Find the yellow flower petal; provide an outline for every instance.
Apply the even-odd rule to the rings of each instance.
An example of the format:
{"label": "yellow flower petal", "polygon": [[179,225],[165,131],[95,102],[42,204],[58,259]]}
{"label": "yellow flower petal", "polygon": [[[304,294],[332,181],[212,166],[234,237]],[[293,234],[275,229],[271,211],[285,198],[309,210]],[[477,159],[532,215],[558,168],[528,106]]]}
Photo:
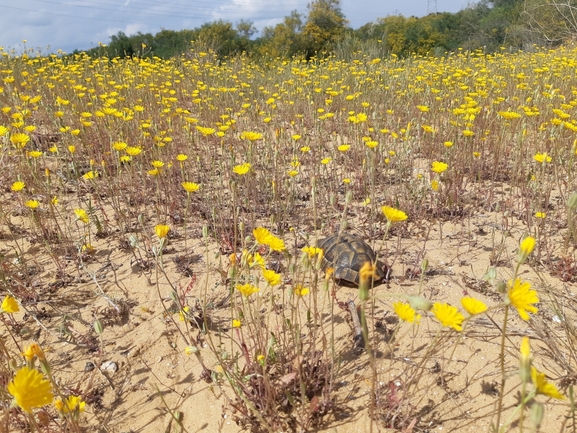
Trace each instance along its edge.
{"label": "yellow flower petal", "polygon": [[33,408],[49,404],[54,400],[51,384],[41,373],[34,369],[30,369],[26,366],[18,370],[13,380],[7,386],[8,391],[14,398],[15,403],[26,412],[30,413]]}

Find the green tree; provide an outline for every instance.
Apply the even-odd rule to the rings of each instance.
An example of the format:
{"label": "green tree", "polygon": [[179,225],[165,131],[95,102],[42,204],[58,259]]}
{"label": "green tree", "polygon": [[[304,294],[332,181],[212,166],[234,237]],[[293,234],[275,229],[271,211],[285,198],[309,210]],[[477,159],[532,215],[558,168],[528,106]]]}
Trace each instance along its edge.
{"label": "green tree", "polygon": [[198,38],[199,30],[186,30],[176,31],[163,29],[154,36],[151,46],[151,53],[161,58],[166,59],[176,56],[190,49],[191,41]]}
{"label": "green tree", "polygon": [[383,41],[388,52],[397,55],[403,55],[409,53],[408,42],[406,37],[406,33],[408,25],[407,20],[403,15],[392,15],[378,20],[385,29],[385,36]]}
{"label": "green tree", "polygon": [[255,32],[251,22],[247,21],[241,21],[235,28],[231,22],[219,20],[211,23],[203,24],[200,28],[198,35],[198,41],[206,47],[213,50],[219,57],[223,57],[248,50],[250,43],[249,37]]}
{"label": "green tree", "polygon": [[273,27],[264,27],[258,50],[259,54],[266,56],[288,58],[293,56],[304,50],[304,46],[302,32],[303,23],[301,15],[295,9],[289,16],[285,16],[283,22]]}
{"label": "green tree", "polygon": [[346,32],[348,22],[341,10],[340,5],[340,0],[315,0],[307,5],[308,12],[307,19],[303,27],[303,34],[306,46],[307,56],[309,57],[318,52],[330,51],[334,44],[343,40]]}

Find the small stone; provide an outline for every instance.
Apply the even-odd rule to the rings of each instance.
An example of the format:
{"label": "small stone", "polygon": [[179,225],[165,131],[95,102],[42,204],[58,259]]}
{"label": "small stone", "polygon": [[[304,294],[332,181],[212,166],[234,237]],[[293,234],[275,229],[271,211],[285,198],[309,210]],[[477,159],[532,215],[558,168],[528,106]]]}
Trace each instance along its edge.
{"label": "small stone", "polygon": [[84,370],[86,372],[94,371],[95,367],[94,363],[90,362],[87,362],[85,365]]}
{"label": "small stone", "polygon": [[107,361],[101,364],[101,370],[106,371],[112,373],[116,373],[118,370],[118,366],[115,362],[111,361]]}

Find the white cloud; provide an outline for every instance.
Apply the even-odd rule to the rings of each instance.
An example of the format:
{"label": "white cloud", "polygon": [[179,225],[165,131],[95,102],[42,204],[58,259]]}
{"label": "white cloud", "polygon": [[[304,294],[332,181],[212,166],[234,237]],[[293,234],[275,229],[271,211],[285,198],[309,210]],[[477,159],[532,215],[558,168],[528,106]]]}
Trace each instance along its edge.
{"label": "white cloud", "polygon": [[238,19],[250,19],[254,21],[260,17],[265,17],[265,19],[281,19],[295,9],[304,9],[309,1],[305,0],[292,0],[288,1],[278,0],[227,0],[212,13],[213,19],[223,19],[232,21]]}
{"label": "white cloud", "polygon": [[141,23],[131,23],[122,28],[120,27],[110,27],[106,29],[106,35],[109,37],[118,34],[120,31],[127,35],[132,35],[138,33],[138,32],[145,33],[149,32],[149,26]]}

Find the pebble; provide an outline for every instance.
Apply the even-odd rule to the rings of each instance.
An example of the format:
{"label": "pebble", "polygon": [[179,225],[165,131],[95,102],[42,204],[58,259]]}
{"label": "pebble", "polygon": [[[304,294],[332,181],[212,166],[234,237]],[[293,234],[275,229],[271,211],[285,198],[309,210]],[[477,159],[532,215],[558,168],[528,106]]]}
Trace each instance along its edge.
{"label": "pebble", "polygon": [[84,369],[85,372],[89,372],[94,370],[95,368],[95,367],[94,363],[90,362],[86,362]]}
{"label": "pebble", "polygon": [[115,362],[111,361],[107,361],[101,364],[101,370],[113,373],[116,373],[118,370],[118,366]]}

